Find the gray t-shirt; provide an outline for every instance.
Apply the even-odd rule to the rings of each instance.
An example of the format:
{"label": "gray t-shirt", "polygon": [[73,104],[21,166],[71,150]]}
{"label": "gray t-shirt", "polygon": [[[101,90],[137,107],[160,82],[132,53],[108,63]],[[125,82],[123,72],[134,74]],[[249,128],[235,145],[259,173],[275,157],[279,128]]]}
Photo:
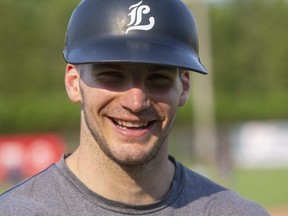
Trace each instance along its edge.
{"label": "gray t-shirt", "polygon": [[162,200],[150,205],[129,205],[105,199],[87,188],[68,168],[63,157],[58,163],[52,165],[44,171],[11,189],[0,196],[0,215],[7,216],[27,215],[31,216],[54,215],[84,216],[97,215],[109,216],[132,215],[152,215],[167,216],[171,215],[184,216],[192,215],[197,216],[262,216],[268,215],[266,211],[260,206],[241,197],[235,193],[220,186],[192,171],[188,169],[171,157],[170,158],[174,163],[176,167],[176,173],[170,191]]}

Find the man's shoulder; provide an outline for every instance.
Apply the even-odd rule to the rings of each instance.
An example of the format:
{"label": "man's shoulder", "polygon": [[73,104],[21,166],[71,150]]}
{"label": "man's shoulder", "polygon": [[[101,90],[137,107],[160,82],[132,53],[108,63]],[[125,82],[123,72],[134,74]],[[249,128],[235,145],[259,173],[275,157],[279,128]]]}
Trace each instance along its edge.
{"label": "man's shoulder", "polygon": [[209,215],[213,216],[214,215],[226,215],[241,216],[245,215],[254,216],[265,216],[269,214],[258,204],[246,199],[237,193],[226,188],[208,178],[193,171],[186,167],[184,167],[184,190],[182,193],[183,199],[186,204],[188,208],[198,209],[200,213],[201,212],[205,212]]}
{"label": "man's shoulder", "polygon": [[56,193],[55,187],[53,181],[55,177],[55,168],[53,164],[52,166],[30,178],[22,182],[0,195],[0,211],[1,215],[26,215],[30,214],[36,210],[41,212],[42,214],[46,212],[45,209],[48,203],[52,203],[51,201],[51,197],[55,197],[53,193]]}
{"label": "man's shoulder", "polygon": [[4,195],[0,197],[0,214],[3,215],[7,216],[24,215],[49,215],[48,212],[42,202],[38,201],[37,199],[31,198],[28,196],[18,196],[14,197],[12,196],[8,196],[4,194]]}
{"label": "man's shoulder", "polygon": [[210,200],[207,204],[207,209],[206,207],[207,214],[212,215],[210,216],[217,215],[230,215],[241,216],[245,215],[254,216],[264,216],[269,215],[263,207],[256,203],[245,198],[234,192],[230,190],[226,190],[212,195]]}
{"label": "man's shoulder", "polygon": [[55,175],[54,176],[55,170],[55,165],[53,164],[46,169],[27,179],[19,183],[15,186],[8,190],[2,194],[0,196],[1,200],[4,196],[4,198],[8,197],[12,194],[14,195],[18,194],[22,195],[26,194],[28,195],[32,195],[38,192],[40,192],[44,185],[47,187],[48,185],[52,183],[52,179],[54,179]]}

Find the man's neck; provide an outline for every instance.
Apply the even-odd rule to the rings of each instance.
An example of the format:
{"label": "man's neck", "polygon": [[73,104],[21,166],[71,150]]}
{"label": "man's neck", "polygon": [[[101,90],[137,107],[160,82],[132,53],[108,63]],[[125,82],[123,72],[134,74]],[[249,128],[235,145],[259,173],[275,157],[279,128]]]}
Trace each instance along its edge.
{"label": "man's neck", "polygon": [[117,164],[102,153],[94,154],[86,148],[80,145],[80,146],[71,156],[66,159],[66,163],[71,170],[88,188],[100,195],[108,199],[128,204],[139,205],[151,204],[159,200],[165,196],[169,190],[172,182],[175,170],[174,164],[169,160],[167,155],[160,156],[156,159],[151,161],[144,165],[138,166],[125,166]]}

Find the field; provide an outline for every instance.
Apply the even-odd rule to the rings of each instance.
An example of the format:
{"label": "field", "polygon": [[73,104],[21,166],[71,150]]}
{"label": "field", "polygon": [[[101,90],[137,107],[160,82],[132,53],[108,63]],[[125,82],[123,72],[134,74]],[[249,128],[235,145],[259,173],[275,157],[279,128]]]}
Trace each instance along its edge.
{"label": "field", "polygon": [[265,170],[240,170],[236,171],[233,177],[234,178],[232,188],[243,196],[260,204],[266,208],[272,216],[288,216],[288,184],[287,186],[288,178],[288,167],[287,169]]}
{"label": "field", "polygon": [[274,170],[238,170],[235,174],[234,179],[234,183],[233,188],[238,192],[244,196],[261,204],[268,207],[278,205],[288,205],[288,188],[287,184],[288,180],[288,169],[278,169]]}

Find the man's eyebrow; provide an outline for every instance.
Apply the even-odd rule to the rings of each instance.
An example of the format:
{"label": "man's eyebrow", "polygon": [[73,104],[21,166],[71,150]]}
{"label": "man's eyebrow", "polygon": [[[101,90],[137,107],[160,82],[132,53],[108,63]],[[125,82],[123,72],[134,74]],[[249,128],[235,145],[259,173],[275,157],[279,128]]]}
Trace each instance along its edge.
{"label": "man's eyebrow", "polygon": [[[125,65],[126,64],[108,63],[97,63],[92,65],[92,70],[94,71],[98,69],[108,69],[123,70],[126,68],[127,64]],[[148,72],[153,72],[168,71],[177,71],[177,68],[170,66],[163,65],[151,64],[147,64],[146,67]],[[143,66],[143,64],[133,64],[132,63],[133,67],[138,67],[142,68]]]}
{"label": "man's eyebrow", "polygon": [[178,69],[174,67],[164,66],[158,66],[154,68],[152,68],[154,69],[150,71],[153,72],[159,72],[163,71],[170,72],[178,71]]}
{"label": "man's eyebrow", "polygon": [[121,66],[116,64],[102,63],[99,64],[98,62],[97,64],[93,64],[92,66],[92,70],[95,70],[101,68],[109,68],[120,69],[121,67]]}

